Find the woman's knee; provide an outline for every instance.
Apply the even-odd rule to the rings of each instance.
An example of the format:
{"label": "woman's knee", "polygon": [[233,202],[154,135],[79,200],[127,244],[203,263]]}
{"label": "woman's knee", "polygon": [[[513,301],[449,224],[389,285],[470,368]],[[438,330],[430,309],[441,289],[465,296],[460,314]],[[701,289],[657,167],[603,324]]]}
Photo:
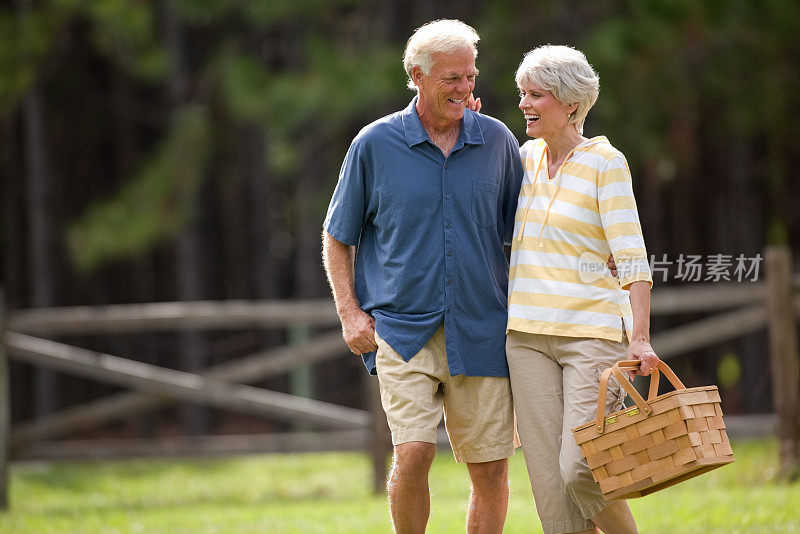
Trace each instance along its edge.
{"label": "woman's knee", "polygon": [[590,490],[592,485],[596,484],[593,479],[589,470],[580,462],[570,462],[565,465],[561,464],[561,475],[566,489],[569,494],[574,497]]}

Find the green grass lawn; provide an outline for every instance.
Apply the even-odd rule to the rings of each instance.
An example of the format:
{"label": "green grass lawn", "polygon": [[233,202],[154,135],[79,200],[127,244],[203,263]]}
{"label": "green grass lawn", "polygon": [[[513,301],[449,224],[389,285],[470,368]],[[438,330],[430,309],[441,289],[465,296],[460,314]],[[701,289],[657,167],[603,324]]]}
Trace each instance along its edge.
{"label": "green grass lawn", "polygon": [[[0,533],[88,533],[372,533],[391,532],[385,500],[370,494],[370,465],[366,455],[351,453],[318,454],[270,455],[223,459],[182,461],[166,460],[145,460],[92,463],[57,463],[14,465],[10,473],[11,495],[10,512],[0,513]],[[630,503],[642,533],[800,533],[800,484],[787,485],[774,481],[777,452],[775,441],[741,441],[733,444],[737,462],[669,489]],[[434,533],[463,533],[464,511],[469,486],[465,466],[455,464],[449,452],[439,451],[431,474],[432,512],[428,531]],[[521,452],[512,457],[510,472],[512,494],[505,533],[541,533]]]}

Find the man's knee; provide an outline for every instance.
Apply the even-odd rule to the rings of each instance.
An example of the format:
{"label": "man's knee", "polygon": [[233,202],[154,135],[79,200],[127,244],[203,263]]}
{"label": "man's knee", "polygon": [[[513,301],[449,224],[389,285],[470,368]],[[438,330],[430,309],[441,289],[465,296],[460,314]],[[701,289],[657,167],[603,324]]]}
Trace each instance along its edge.
{"label": "man's knee", "polygon": [[467,463],[471,479],[474,486],[489,486],[506,485],[508,477],[508,459],[502,459],[488,462],[474,463]]}
{"label": "man's knee", "polygon": [[431,443],[414,441],[401,444],[395,446],[394,451],[394,468],[404,474],[415,476],[427,475],[435,455],[435,445]]}

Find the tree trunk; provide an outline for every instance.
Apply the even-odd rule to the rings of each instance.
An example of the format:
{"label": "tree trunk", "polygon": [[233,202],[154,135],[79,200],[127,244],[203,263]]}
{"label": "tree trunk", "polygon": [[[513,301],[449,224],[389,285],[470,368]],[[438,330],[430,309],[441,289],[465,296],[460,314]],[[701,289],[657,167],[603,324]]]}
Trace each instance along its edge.
{"label": "tree trunk", "polygon": [[296,245],[295,264],[295,294],[299,298],[317,298],[326,296],[329,292],[321,259],[321,233],[324,214],[317,211],[320,185],[325,183],[327,177],[320,172],[320,162],[326,160],[325,153],[326,139],[315,136],[304,148],[303,164],[295,182],[294,205],[296,230],[295,241]]}
{"label": "tree trunk", "polygon": [[[38,80],[32,86],[23,103],[23,122],[27,191],[28,249],[28,268],[30,280],[31,307],[48,307],[56,304],[55,275],[54,209],[53,200],[54,180],[47,139],[43,107],[44,100]],[[38,417],[52,413],[57,409],[59,401],[59,385],[56,374],[50,371],[37,369],[34,374],[33,413]],[[30,0],[18,0],[18,7],[21,17],[28,17],[31,12]]]}
{"label": "tree trunk", "polygon": [[[127,75],[121,72],[115,72],[113,76],[113,90],[114,108],[118,111],[113,115],[114,125],[114,171],[117,176],[132,176],[142,155],[141,149],[139,145],[137,125],[131,120],[133,116],[126,108],[129,103],[135,100]],[[132,260],[131,270],[134,274],[131,286],[125,289],[122,296],[127,301],[131,299],[141,302],[154,302],[159,300],[156,288],[156,271],[152,254],[147,254]],[[140,355],[139,360],[145,363],[160,365],[158,336],[150,332],[137,336],[135,352]],[[150,437],[154,435],[158,423],[156,411],[138,416],[133,422],[138,434]],[[119,287],[119,278],[115,277],[115,287]],[[114,299],[112,303],[121,301]]]}
{"label": "tree trunk", "polygon": [[[25,249],[25,241],[23,220],[24,216],[25,196],[24,185],[20,178],[24,173],[18,156],[21,149],[18,129],[17,114],[11,113],[3,120],[0,141],[0,177],[2,177],[2,204],[3,230],[0,274],[0,285],[3,289],[6,309],[14,309],[17,305],[17,296],[26,293],[26,283],[24,271],[24,262],[19,253]],[[28,387],[19,387],[11,391],[11,419],[17,417],[27,419],[34,417],[30,404],[30,392]],[[10,383],[27,385],[31,383],[32,370],[29,366],[8,361]]]}
{"label": "tree trunk", "polygon": [[16,128],[17,124],[17,114],[11,113],[2,122],[2,134],[0,134],[0,174],[2,178],[2,199],[3,233],[2,242],[4,246],[2,253],[2,265],[0,269],[2,276],[0,283],[6,290],[6,304],[9,309],[16,307],[16,295],[21,294],[25,285],[24,274],[18,252],[24,250],[24,239],[21,224],[24,214],[20,208],[24,205],[25,196],[22,190],[21,169],[18,158],[19,144],[19,139]]}
{"label": "tree trunk", "polygon": [[275,235],[273,219],[271,215],[273,188],[270,178],[267,163],[266,139],[263,131],[255,125],[246,125],[241,128],[243,168],[249,200],[251,248],[254,289],[254,296],[258,299],[272,299],[278,297],[277,284],[277,263],[271,251],[272,241]]}
{"label": "tree trunk", "polygon": [[[178,238],[175,251],[178,300],[198,300],[203,298],[203,274],[202,233],[200,227],[200,209]],[[190,80],[183,28],[170,2],[164,1],[161,6],[163,19],[165,46],[169,53],[171,65],[168,77],[168,98],[173,110],[188,102],[188,92]],[[196,371],[205,367],[205,358],[204,336],[197,332],[192,331],[179,333],[178,352],[178,360],[183,371]],[[207,433],[209,425],[208,410],[197,406],[186,406],[181,411],[181,417],[186,433],[195,435]],[[194,200],[194,204],[200,206],[200,197],[199,193]]]}

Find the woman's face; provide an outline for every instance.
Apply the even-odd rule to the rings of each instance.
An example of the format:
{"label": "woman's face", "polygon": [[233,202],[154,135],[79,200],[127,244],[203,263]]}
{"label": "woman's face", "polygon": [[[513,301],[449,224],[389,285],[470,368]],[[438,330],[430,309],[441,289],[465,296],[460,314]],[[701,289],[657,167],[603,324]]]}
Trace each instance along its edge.
{"label": "woman's face", "polygon": [[526,134],[531,137],[547,139],[557,135],[565,129],[572,127],[569,122],[569,115],[577,108],[577,104],[565,105],[556,99],[551,92],[531,82],[524,81],[519,85],[520,97],[519,107],[522,111],[526,121]]}

